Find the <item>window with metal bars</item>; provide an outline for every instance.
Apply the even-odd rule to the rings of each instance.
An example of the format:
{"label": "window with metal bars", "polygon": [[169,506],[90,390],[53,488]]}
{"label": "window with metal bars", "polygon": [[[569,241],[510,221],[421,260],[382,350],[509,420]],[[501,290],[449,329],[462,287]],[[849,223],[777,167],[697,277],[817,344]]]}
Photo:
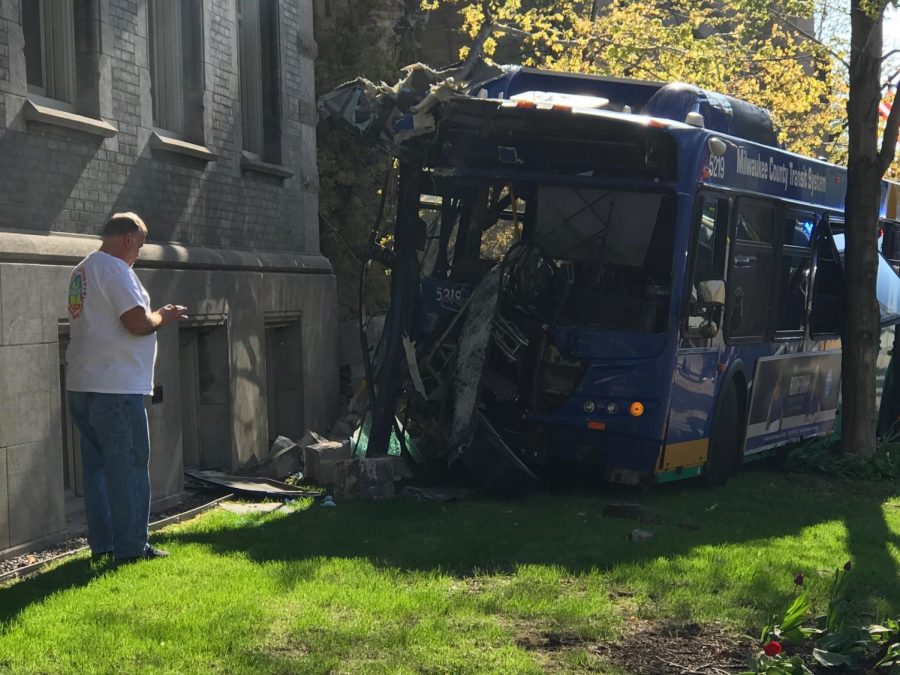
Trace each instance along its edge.
{"label": "window with metal bars", "polygon": [[61,2],[50,0],[23,0],[22,5],[22,24],[25,40],[26,75],[29,94],[34,94],[69,104],[74,104],[76,100],[76,70],[75,15],[76,5],[86,4],[82,2]]}
{"label": "window with metal bars", "polygon": [[203,97],[204,81],[203,72],[202,5],[200,0],[149,0],[148,7],[151,89],[154,126],[180,138],[199,143],[203,143]]}
{"label": "window with metal bars", "polygon": [[281,164],[280,101],[280,82],[278,24],[278,0],[238,0],[239,47],[240,65],[240,90],[242,121],[243,150],[256,159],[275,164]]}

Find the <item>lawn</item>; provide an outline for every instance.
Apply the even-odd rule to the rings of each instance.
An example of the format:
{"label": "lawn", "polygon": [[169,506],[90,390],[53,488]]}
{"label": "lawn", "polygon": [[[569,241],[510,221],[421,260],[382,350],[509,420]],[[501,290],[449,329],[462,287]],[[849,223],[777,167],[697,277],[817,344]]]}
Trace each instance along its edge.
{"label": "lawn", "polygon": [[[85,556],[67,561],[40,575],[0,589],[0,672],[26,673],[213,672],[229,673],[622,672],[597,648],[627,634],[636,623],[717,625],[736,635],[754,633],[793,592],[792,578],[802,571],[809,584],[824,588],[833,569],[853,560],[853,596],[874,618],[900,613],[900,488],[884,483],[838,482],[765,471],[748,471],[722,489],[676,484],[647,495],[618,491],[536,494],[523,501],[474,500],[441,504],[400,499],[382,503],[341,503],[334,509],[304,502],[288,513],[242,516],[219,510],[157,534],[155,542],[171,551],[172,557],[115,568],[93,566]],[[640,502],[651,517],[642,522],[604,517],[601,509],[612,501]],[[636,527],[655,533],[652,539],[630,542],[627,534]]]}

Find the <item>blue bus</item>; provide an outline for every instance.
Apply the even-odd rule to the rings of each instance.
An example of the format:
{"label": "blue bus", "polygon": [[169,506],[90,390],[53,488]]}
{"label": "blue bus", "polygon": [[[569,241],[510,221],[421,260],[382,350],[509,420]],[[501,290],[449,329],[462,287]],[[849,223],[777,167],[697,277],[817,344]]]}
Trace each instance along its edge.
{"label": "blue bus", "polygon": [[[392,292],[378,369],[372,431],[392,423],[397,405],[423,466],[462,460],[492,488],[513,492],[548,468],[567,463],[621,484],[660,483],[696,476],[721,484],[742,464],[786,444],[832,432],[840,398],[844,168],[782,150],[767,112],[745,102],[690,86],[512,68],[432,107],[433,127],[395,145],[400,168],[391,265]],[[885,182],[882,202],[886,256],[880,260],[878,292],[885,329],[900,321],[900,281],[889,259],[900,260],[897,187]]]}

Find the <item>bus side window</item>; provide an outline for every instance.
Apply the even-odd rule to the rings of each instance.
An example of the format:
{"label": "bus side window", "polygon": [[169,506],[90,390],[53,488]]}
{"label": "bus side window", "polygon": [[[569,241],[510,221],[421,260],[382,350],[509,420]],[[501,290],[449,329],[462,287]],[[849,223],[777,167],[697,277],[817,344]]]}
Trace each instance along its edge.
{"label": "bus side window", "polygon": [[726,310],[726,338],[744,342],[759,341],[766,335],[771,295],[773,256],[774,212],[772,207],[749,201],[739,201],[733,251],[728,278]]}
{"label": "bus side window", "polygon": [[[814,338],[827,338],[839,336],[842,316],[842,280],[841,263],[834,251],[831,237],[821,237],[815,242],[816,252],[816,265],[813,292],[810,326],[810,335]],[[842,223],[832,221],[832,229],[843,231]]]}
{"label": "bus side window", "polygon": [[815,223],[814,217],[808,214],[789,213],[784,223],[784,234],[781,264],[779,275],[779,297],[776,316],[775,334],[782,337],[794,336],[801,337],[805,327],[812,257],[810,237]]}
{"label": "bus side window", "polygon": [[889,262],[894,271],[900,273],[900,223],[897,222],[884,220],[879,224],[883,232],[882,247],[882,253]]}
{"label": "bus side window", "polygon": [[694,248],[691,253],[690,268],[691,272],[690,285],[690,296],[687,307],[687,319],[684,331],[687,337],[714,337],[717,333],[721,322],[722,298],[712,298],[716,285],[723,286],[724,276],[729,206],[728,200],[707,195],[702,198],[696,227]]}

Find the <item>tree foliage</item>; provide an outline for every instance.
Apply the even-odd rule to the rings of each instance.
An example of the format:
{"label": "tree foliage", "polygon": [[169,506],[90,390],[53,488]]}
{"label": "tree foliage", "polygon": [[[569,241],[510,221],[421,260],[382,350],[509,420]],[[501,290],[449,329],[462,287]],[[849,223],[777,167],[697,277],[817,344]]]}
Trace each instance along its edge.
{"label": "tree foliage", "polygon": [[[356,317],[358,283],[360,267],[369,254],[368,247],[385,171],[391,166],[389,158],[366,150],[354,140],[334,132],[325,124],[319,124],[317,139],[317,155],[319,182],[320,243],[322,252],[329,258],[337,276],[340,321]],[[346,81],[361,77],[373,80],[395,81],[407,55],[402,52],[403,43],[397,29],[399,14],[397,3],[392,0],[359,0],[350,5],[340,6],[332,21],[317,26],[318,57],[316,63],[316,91],[321,94]],[[382,295],[386,295],[384,278],[376,275],[373,280]]]}
{"label": "tree foliage", "polygon": [[[497,54],[499,59],[550,69],[671,82],[682,81],[740,98],[771,110],[784,144],[791,151],[844,163],[847,153],[846,114],[849,39],[837,31],[824,39],[822,25],[805,30],[794,17],[826,16],[833,26],[839,10],[825,4],[829,0],[727,0],[696,2],[689,0],[595,0],[560,0],[552,3],[535,0],[491,0],[482,3],[466,0],[423,0],[426,8],[455,5],[463,15],[463,29],[473,37],[488,19],[499,27],[485,46],[486,54]],[[900,167],[896,162],[891,170],[900,176]],[[519,29],[512,33],[503,29],[510,26]]]}

